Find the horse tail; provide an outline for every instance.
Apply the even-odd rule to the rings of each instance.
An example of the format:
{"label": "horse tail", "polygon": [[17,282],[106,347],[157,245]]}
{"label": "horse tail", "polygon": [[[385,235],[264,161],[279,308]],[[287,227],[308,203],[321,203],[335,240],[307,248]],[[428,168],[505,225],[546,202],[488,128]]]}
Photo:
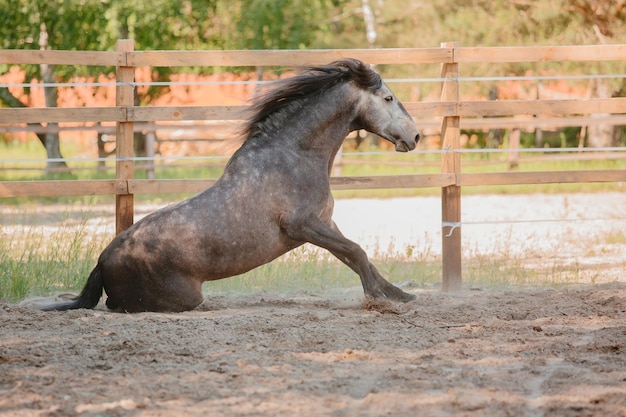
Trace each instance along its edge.
{"label": "horse tail", "polygon": [[103,287],[103,279],[100,265],[96,265],[90,274],[84,288],[78,296],[70,300],[56,301],[38,304],[35,306],[42,311],[61,311],[84,308],[93,309],[98,303],[102,295]]}

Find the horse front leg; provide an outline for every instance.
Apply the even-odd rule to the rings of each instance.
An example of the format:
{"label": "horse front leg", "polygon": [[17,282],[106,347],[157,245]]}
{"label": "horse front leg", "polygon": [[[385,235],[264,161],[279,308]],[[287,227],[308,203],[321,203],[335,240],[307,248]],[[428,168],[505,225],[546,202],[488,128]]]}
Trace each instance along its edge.
{"label": "horse front leg", "polygon": [[304,241],[326,249],[355,272],[359,275],[364,291],[366,296],[377,298],[386,298],[397,301],[405,302],[413,300],[415,296],[403,291],[386,280],[369,260],[364,250],[356,243],[348,239],[342,234],[334,223],[329,226],[325,224],[317,217],[312,216],[304,221],[299,221],[283,225],[283,229],[290,238],[299,241]]}

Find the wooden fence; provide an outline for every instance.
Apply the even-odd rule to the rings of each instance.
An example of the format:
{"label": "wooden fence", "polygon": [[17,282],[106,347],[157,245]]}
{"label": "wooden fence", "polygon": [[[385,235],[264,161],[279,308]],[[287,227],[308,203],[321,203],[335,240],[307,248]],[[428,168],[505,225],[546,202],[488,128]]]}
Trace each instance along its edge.
{"label": "wooden fence", "polygon": [[472,63],[602,61],[622,61],[626,55],[626,45],[515,47],[460,47],[455,43],[442,43],[439,48],[404,49],[389,49],[234,51],[135,51],[133,40],[119,40],[115,52],[0,50],[0,64],[44,64],[113,66],[117,68],[116,107],[66,108],[0,108],[0,124],[79,122],[116,122],[116,178],[111,180],[29,181],[0,181],[0,198],[81,195],[116,195],[116,229],[119,233],[133,223],[133,195],[143,193],[197,192],[212,184],[214,180],[134,180],[133,141],[133,124],[162,121],[205,120],[237,120],[241,108],[237,106],[198,106],[134,107],[133,84],[136,67],[179,66],[237,67],[264,66],[296,66],[322,64],[351,56],[372,64],[436,64],[441,66],[442,93],[440,102],[409,102],[404,105],[414,118],[441,117],[442,156],[440,174],[364,177],[334,177],[331,182],[332,189],[360,189],[437,187],[442,189],[442,226],[443,290],[455,290],[461,287],[461,189],[465,186],[626,181],[626,170],[473,173],[462,173],[460,157],[460,128],[462,119],[502,117],[507,123],[512,123],[510,115],[537,115],[548,116],[610,114],[621,118],[626,112],[626,98],[596,98],[565,100],[462,101],[459,97],[460,64]]}

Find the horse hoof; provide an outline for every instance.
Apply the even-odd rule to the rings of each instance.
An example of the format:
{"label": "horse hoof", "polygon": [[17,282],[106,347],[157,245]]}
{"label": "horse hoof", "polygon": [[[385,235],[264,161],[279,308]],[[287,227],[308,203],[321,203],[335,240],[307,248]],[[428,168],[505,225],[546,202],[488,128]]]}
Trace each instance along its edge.
{"label": "horse hoof", "polygon": [[414,300],[417,298],[416,295],[407,293],[406,292],[402,292],[402,294],[395,300],[406,303]]}
{"label": "horse hoof", "polygon": [[416,295],[404,292],[404,291],[394,286],[383,290],[367,293],[366,292],[366,296],[371,297],[377,299],[385,299],[404,303],[412,301],[416,299]]}

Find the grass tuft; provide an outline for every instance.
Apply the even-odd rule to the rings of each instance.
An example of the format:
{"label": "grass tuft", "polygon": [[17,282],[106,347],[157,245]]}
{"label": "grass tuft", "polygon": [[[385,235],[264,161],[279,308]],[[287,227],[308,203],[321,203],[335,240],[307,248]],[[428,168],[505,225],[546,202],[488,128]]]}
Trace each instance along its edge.
{"label": "grass tuft", "polygon": [[[105,233],[94,231],[93,214],[87,212],[78,218],[75,213],[52,219],[45,213],[0,215],[0,299],[14,302],[27,297],[44,296],[67,291],[77,292],[81,290],[100,253],[112,238],[111,232]],[[622,230],[614,229],[597,235],[593,241],[583,242],[585,251],[573,256],[562,253],[560,246],[549,252],[537,250],[540,237],[528,239],[523,248],[511,247],[513,239],[509,236],[495,243],[486,254],[474,249],[465,253],[463,261],[463,283],[466,288],[486,288],[555,287],[577,283],[594,283],[611,279],[626,270],[626,261],[620,264],[606,263],[617,258],[626,242],[626,236]],[[354,272],[326,251],[310,245],[304,245],[270,263],[236,277],[204,283],[204,291],[209,295],[232,294],[251,294],[267,292],[286,294],[308,293],[312,294],[341,295],[348,288],[360,287],[359,278]],[[414,290],[440,288],[442,273],[441,256],[433,247],[434,236],[425,235],[419,244],[402,246],[393,241],[382,246],[374,245],[369,254],[381,274],[395,284]]]}
{"label": "grass tuft", "polygon": [[85,227],[86,219],[77,225],[65,226],[51,230],[42,226],[13,228],[3,227],[0,231],[0,299],[15,301],[28,296],[44,295],[61,291],[77,291],[82,288],[88,274],[95,264],[95,259],[103,248],[103,242],[96,239]]}

